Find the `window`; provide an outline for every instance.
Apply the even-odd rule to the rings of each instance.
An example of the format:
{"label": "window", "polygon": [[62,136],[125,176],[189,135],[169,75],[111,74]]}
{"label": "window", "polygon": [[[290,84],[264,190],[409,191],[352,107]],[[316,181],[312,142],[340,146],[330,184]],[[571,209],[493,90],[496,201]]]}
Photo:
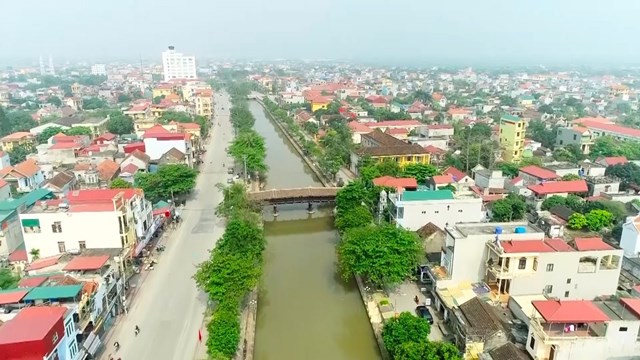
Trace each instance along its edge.
{"label": "window", "polygon": [[79,245],[79,249],[82,251],[86,250],[86,241],[79,241],[78,243]]}
{"label": "window", "polygon": [[571,284],[571,278],[567,278],[566,282],[567,284]]}
{"label": "window", "polygon": [[568,298],[570,293],[569,291],[565,291],[564,296],[566,298]]}
{"label": "window", "polygon": [[547,264],[546,269],[547,272],[552,272],[554,269],[554,264]]}
{"label": "window", "polygon": [[461,213],[464,211],[461,209],[457,211],[460,213]]}
{"label": "window", "polygon": [[519,259],[518,268],[520,270],[524,270],[526,267],[527,258],[523,257]]}
{"label": "window", "polygon": [[577,135],[575,134],[574,133],[573,138],[574,141],[577,140]]}
{"label": "window", "polygon": [[435,214],[439,214],[439,211],[435,210],[437,211],[434,211]]}
{"label": "window", "polygon": [[626,332],[628,331],[628,327],[619,327],[619,331],[622,332]]}
{"label": "window", "polygon": [[544,294],[548,294],[552,293],[553,290],[553,286],[551,285],[546,285],[543,292]]}
{"label": "window", "polygon": [[61,233],[62,231],[61,222],[59,221],[55,221],[51,226],[53,232],[56,233]]}
{"label": "window", "polygon": [[25,233],[40,233],[41,231],[39,219],[22,219],[21,222]]}
{"label": "window", "polygon": [[536,258],[534,258],[533,265],[533,271],[537,271],[538,263],[538,259]]}
{"label": "window", "polygon": [[63,242],[58,242],[58,247],[59,253],[65,253],[66,251],[65,243]]}
{"label": "window", "polygon": [[535,339],[533,335],[532,336],[530,339],[529,343],[529,347],[532,351],[534,349],[535,345]]}

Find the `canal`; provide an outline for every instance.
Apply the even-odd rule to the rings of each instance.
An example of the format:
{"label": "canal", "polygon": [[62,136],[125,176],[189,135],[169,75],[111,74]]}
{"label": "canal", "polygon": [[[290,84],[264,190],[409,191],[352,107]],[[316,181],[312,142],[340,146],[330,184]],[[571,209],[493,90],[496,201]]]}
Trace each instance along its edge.
{"label": "canal", "polygon": [[[330,208],[319,209],[313,214],[308,214],[303,204],[279,207],[279,217],[273,218],[270,207],[264,211],[264,225],[267,242],[263,275],[261,279],[254,355],[256,360],[295,360],[299,359],[366,360],[380,359],[379,351],[360,296],[354,281],[344,282],[336,272],[335,244],[337,240]],[[255,130],[265,137],[267,152],[266,162],[269,168],[266,189],[295,187],[322,186],[283,135],[267,117],[258,102],[251,101],[249,107],[256,120]]]}

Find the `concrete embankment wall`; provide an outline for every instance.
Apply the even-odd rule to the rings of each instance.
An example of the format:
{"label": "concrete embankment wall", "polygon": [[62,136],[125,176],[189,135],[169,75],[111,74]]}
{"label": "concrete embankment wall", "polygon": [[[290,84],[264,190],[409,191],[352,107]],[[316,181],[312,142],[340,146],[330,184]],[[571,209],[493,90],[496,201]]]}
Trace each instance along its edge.
{"label": "concrete embankment wall", "polygon": [[266,107],[262,101],[255,99],[263,108],[265,112],[273,122],[281,131],[292,145],[296,151],[299,155],[312,171],[316,176],[321,183],[326,187],[333,187],[334,185],[320,170],[314,163],[313,160],[306,155],[302,147],[298,142],[296,138],[291,135],[286,127],[278,120],[274,117]]}

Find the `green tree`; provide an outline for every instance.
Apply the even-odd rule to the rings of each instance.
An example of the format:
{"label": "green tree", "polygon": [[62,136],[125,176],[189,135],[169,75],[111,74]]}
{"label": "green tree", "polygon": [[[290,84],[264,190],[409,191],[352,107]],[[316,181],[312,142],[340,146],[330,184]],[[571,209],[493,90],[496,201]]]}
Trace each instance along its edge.
{"label": "green tree", "polygon": [[28,131],[37,125],[29,113],[21,110],[16,110],[5,113],[0,109],[0,136],[4,136],[15,132],[24,131]]}
{"label": "green tree", "polygon": [[223,194],[223,200],[218,205],[216,209],[216,215],[230,218],[236,211],[244,211],[248,209],[252,209],[254,205],[248,199],[246,188],[243,184],[235,183],[227,186],[222,184],[216,185]]}
{"label": "green tree", "polygon": [[428,164],[408,164],[400,171],[400,175],[404,177],[408,177],[415,178],[418,182],[423,184],[426,183],[427,179],[439,173],[438,169],[432,165]]}
{"label": "green tree", "polygon": [[238,301],[247,291],[257,284],[260,274],[260,270],[255,259],[249,259],[246,254],[240,253],[234,253],[227,251],[222,251],[217,248],[215,248],[210,256],[211,260],[204,262],[198,266],[194,279],[199,287],[207,292],[211,300],[222,303]]}
{"label": "green tree", "polygon": [[542,211],[543,210],[548,210],[555,206],[560,205],[564,205],[565,203],[565,197],[560,196],[556,195],[553,195],[553,196],[546,198],[543,202],[541,206]]}
{"label": "green tree", "polygon": [[28,144],[19,144],[21,145],[14,146],[12,150],[8,152],[11,165],[15,165],[26,160],[27,155],[31,154],[35,152],[35,146]]}
{"label": "green tree", "polygon": [[263,174],[267,171],[267,166],[265,163],[266,152],[265,139],[254,130],[247,130],[238,134],[228,150],[229,154],[239,163],[244,163],[246,159],[246,168],[249,173],[253,173],[257,172]]}
{"label": "green tree", "polygon": [[418,263],[422,247],[416,233],[397,228],[394,224],[375,227],[361,227],[348,230],[343,236],[337,247],[339,267],[343,277],[348,279],[355,275],[359,275],[378,285],[399,283],[411,275],[412,271]]}
{"label": "green tree", "polygon": [[542,105],[538,108],[538,112],[548,114],[554,114],[554,112],[553,107],[547,104],[543,105]]}
{"label": "green tree", "polygon": [[64,131],[65,134],[71,136],[76,136],[81,135],[92,136],[93,134],[91,128],[84,126],[78,126],[70,128]]}
{"label": "green tree", "polygon": [[585,203],[584,199],[576,195],[570,194],[564,200],[564,205],[565,205],[570,208],[574,211],[578,212],[582,212],[584,207]]}
{"label": "green tree", "polygon": [[593,210],[585,215],[585,219],[587,223],[587,227],[592,231],[598,231],[605,227],[609,227],[612,223],[615,217],[609,211],[603,210]]}
{"label": "green tree", "polygon": [[39,134],[37,136],[37,140],[39,144],[42,144],[47,143],[50,138],[60,133],[64,133],[63,129],[59,127],[55,126],[53,127],[49,127],[45,129]]}
{"label": "green tree", "polygon": [[498,222],[510,221],[524,218],[526,210],[526,204],[523,197],[515,194],[509,194],[506,198],[492,202],[491,204],[492,220]]}
{"label": "green tree", "polygon": [[584,215],[576,212],[571,215],[570,216],[568,220],[568,226],[570,229],[579,230],[587,226],[587,221]]}
{"label": "green tree", "polygon": [[376,203],[376,200],[378,191],[372,187],[368,187],[364,181],[356,179],[343,187],[337,192],[335,203],[336,203],[337,215],[341,214],[359,206],[363,205],[371,210]]}
{"label": "green tree", "polygon": [[165,95],[160,95],[162,96],[157,96],[152,99],[152,103],[155,104],[159,104],[165,97]]}
{"label": "green tree", "polygon": [[160,166],[156,173],[136,173],[134,183],[135,187],[143,189],[147,197],[154,201],[165,200],[186,195],[195,187],[195,183],[197,172],[193,169],[183,164],[169,164]]}
{"label": "green tree", "polygon": [[58,107],[62,106],[62,101],[59,97],[55,96],[51,96],[46,99],[47,103],[51,104]]}
{"label": "green tree", "polygon": [[312,121],[308,121],[303,124],[303,128],[310,134],[314,135],[318,134],[319,128],[318,124]]}
{"label": "green tree", "polygon": [[229,359],[235,355],[240,341],[240,326],[238,309],[225,308],[223,309],[218,309],[214,314],[211,321],[208,325],[207,328],[209,334],[206,345],[209,354],[221,354],[225,356]]}
{"label": "green tree", "polygon": [[91,110],[103,108],[107,107],[107,102],[102,99],[95,97],[90,97],[92,98],[84,99],[83,102],[83,109],[86,110]]}
{"label": "green tree", "polygon": [[116,178],[110,183],[109,187],[112,189],[118,189],[131,188],[133,187],[132,184],[120,178]]}
{"label": "green tree", "polygon": [[415,316],[408,312],[402,312],[400,315],[387,321],[384,325],[382,331],[382,337],[385,347],[394,358],[402,344],[413,342],[426,343],[431,329],[429,323],[424,319]]}
{"label": "green tree", "polygon": [[352,228],[360,227],[368,225],[373,222],[373,217],[370,210],[366,206],[359,205],[347,211],[344,211],[337,215],[335,219],[335,225],[338,230],[342,232]]}
{"label": "green tree", "polygon": [[160,123],[165,124],[172,122],[170,121],[175,121],[181,123],[186,123],[193,122],[193,118],[187,113],[183,112],[169,111],[165,111],[162,115],[158,120]]}
{"label": "green tree", "polygon": [[109,118],[106,125],[107,129],[110,133],[121,135],[126,134],[130,134],[134,132],[134,121],[129,116],[123,115],[118,115]]}
{"label": "green tree", "polygon": [[128,103],[132,101],[133,99],[131,96],[123,93],[124,94],[119,94],[117,99],[118,103]]}
{"label": "green tree", "polygon": [[621,186],[622,190],[627,189],[629,185],[634,184],[640,184],[640,167],[634,163],[627,163],[607,167],[605,174],[608,176],[619,178],[621,181]]}
{"label": "green tree", "polygon": [[425,341],[421,342],[411,341],[402,344],[398,347],[393,360],[462,360],[459,350],[452,343],[436,342],[431,342]]}
{"label": "green tree", "polygon": [[0,268],[0,290],[12,289],[13,288],[17,287],[20,278],[12,272],[10,268]]}
{"label": "green tree", "polygon": [[575,174],[567,174],[563,176],[562,176],[561,180],[564,181],[580,180],[581,178],[581,177]]}
{"label": "green tree", "polygon": [[506,163],[502,163],[499,165],[499,169],[503,172],[503,175],[513,178],[517,177],[519,173],[519,168],[518,164],[504,162]]}

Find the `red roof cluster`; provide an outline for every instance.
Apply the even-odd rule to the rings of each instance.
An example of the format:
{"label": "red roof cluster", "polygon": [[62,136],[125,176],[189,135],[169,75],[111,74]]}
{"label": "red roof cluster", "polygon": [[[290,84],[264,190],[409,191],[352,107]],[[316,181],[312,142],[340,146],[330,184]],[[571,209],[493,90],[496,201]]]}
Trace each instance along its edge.
{"label": "red roof cluster", "polygon": [[534,253],[557,252],[563,252],[574,251],[574,249],[572,248],[561,239],[548,239],[544,240],[523,240],[505,241],[500,243],[505,253]]}
{"label": "red roof cluster", "polygon": [[[14,318],[0,327],[0,344],[9,344],[42,340],[56,324],[59,321],[63,318],[68,308],[61,306],[35,306],[22,309]],[[57,340],[59,341],[62,339],[62,335]]]}
{"label": "red roof cluster", "polygon": [[461,180],[462,179],[467,176],[465,173],[458,169],[452,166],[451,166],[442,171],[443,175],[451,175],[456,182]]}

